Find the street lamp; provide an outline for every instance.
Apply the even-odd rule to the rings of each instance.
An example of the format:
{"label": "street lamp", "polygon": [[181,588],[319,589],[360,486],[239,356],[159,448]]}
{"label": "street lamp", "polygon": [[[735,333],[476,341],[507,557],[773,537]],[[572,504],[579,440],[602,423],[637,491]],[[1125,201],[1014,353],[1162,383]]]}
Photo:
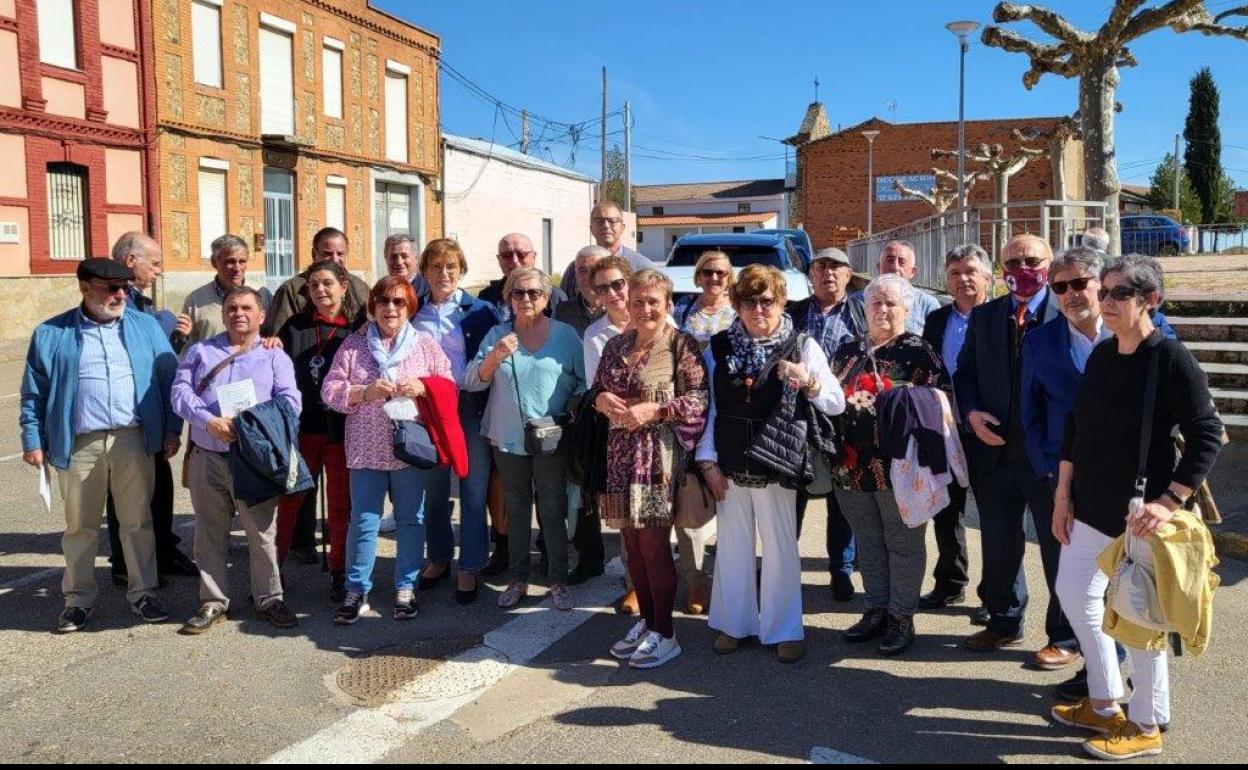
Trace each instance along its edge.
{"label": "street lamp", "polygon": [[[958,207],[964,210],[967,204],[965,186],[965,63],[966,55],[969,49],[969,35],[977,30],[981,24],[974,21],[955,21],[947,24],[945,28],[959,37],[960,49],[959,92],[958,145],[957,172]],[[965,212],[961,215],[965,218]]]}
{"label": "street lamp", "polygon": [[867,232],[868,236],[873,235],[873,202],[875,195],[873,175],[873,144],[875,139],[881,132],[877,130],[865,130],[861,132],[868,142],[867,207]]}

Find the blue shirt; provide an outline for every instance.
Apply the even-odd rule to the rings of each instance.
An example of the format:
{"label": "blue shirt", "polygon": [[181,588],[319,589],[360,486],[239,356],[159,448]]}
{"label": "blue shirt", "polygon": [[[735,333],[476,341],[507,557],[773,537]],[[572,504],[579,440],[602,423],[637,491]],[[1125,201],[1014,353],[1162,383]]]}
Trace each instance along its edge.
{"label": "blue shirt", "polygon": [[831,360],[840,345],[854,337],[852,318],[848,299],[844,299],[825,314],[819,309],[819,303],[812,298],[806,319],[795,319],[804,323],[807,334],[818,342],[826,357]]}
{"label": "blue shirt", "polygon": [[1090,340],[1072,324],[1068,322],[1071,342],[1070,351],[1072,361],[1077,371],[1081,374],[1085,371],[1087,362],[1095,346],[1114,335],[1104,325],[1103,317],[1097,317],[1097,335],[1095,339]]}
{"label": "blue shirt", "polygon": [[921,336],[925,326],[927,315],[940,308],[940,302],[932,295],[915,287],[913,305],[907,315],[906,324],[906,331]]}
{"label": "blue shirt", "polygon": [[[1048,288],[1047,286],[1027,300],[1027,311],[1026,318],[1029,322],[1034,317],[1044,303],[1048,295]],[[1010,294],[1010,303],[1011,311],[1014,312],[1018,306],[1018,299]]]}
{"label": "blue shirt", "polygon": [[956,373],[958,356],[964,344],[969,324],[970,313],[963,315],[954,305],[947,322],[942,344],[941,355],[951,378]]}
{"label": "blue shirt", "polygon": [[136,413],[136,388],[129,355],[122,342],[120,318],[102,324],[94,322],[79,310],[79,328],[82,334],[82,345],[78,363],[78,388],[73,402],[71,424],[75,436],[95,431],[120,429],[138,424]]}
{"label": "blue shirt", "polygon": [[447,300],[440,304],[434,304],[431,298],[424,300],[411,322],[414,327],[430,334],[437,342],[447,356],[451,364],[453,379],[459,387],[463,388],[463,376],[466,365],[466,346],[461,324],[462,320],[467,314],[467,309],[463,303],[465,295],[462,289],[457,289]]}

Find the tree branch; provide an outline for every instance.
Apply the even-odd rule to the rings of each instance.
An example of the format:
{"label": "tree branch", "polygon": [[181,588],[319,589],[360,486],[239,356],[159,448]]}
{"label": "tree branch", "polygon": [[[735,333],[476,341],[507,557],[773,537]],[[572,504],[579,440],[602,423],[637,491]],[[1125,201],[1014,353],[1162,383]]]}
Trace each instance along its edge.
{"label": "tree branch", "polygon": [[1216,23],[1221,23],[1223,19],[1233,16],[1248,16],[1248,5],[1245,5],[1222,12],[1215,16],[1213,20]]}
{"label": "tree branch", "polygon": [[1203,10],[1203,0],[1172,0],[1163,5],[1145,10],[1134,16],[1128,23],[1118,38],[1120,44],[1133,40],[1147,33],[1166,25],[1172,25],[1178,20],[1197,9]]}
{"label": "tree branch", "polygon": [[1067,44],[1042,44],[1027,39],[1016,33],[991,26],[986,28],[980,39],[987,46],[1000,48],[1009,52],[1024,53],[1030,58],[1031,68],[1024,74],[1023,81],[1025,87],[1029,90],[1037,83],[1044,74],[1055,74],[1065,77],[1075,77],[1080,73],[1075,51]]}
{"label": "tree branch", "polygon": [[1092,42],[1096,37],[1092,34],[1078,29],[1061,15],[1043,6],[1017,5],[1007,2],[1002,2],[997,5],[993,13],[994,22],[1001,23],[1028,20],[1045,32],[1063,42],[1081,44]]}
{"label": "tree branch", "polygon": [[1241,27],[1231,27],[1218,24],[1201,23],[1192,25],[1181,31],[1190,31],[1199,32],[1208,36],[1228,36],[1248,41],[1248,25]]}
{"label": "tree branch", "polygon": [[1117,0],[1106,23],[1101,29],[1098,36],[1103,40],[1113,40],[1119,38],[1134,13],[1147,0]]}

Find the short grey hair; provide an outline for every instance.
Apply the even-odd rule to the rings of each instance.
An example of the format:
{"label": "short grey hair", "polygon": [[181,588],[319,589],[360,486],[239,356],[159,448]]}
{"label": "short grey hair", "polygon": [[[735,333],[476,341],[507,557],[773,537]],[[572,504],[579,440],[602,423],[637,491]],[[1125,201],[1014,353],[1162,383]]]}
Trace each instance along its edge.
{"label": "short grey hair", "polygon": [[527,279],[537,279],[541,290],[545,296],[549,299],[552,293],[552,284],[549,276],[543,271],[535,267],[525,267],[521,266],[513,269],[504,281],[503,292],[505,301],[510,301],[511,291],[517,282]]}
{"label": "short grey hair", "polygon": [[970,259],[975,259],[980,263],[982,273],[988,276],[990,259],[986,250],[977,244],[972,243],[955,246],[946,253],[944,265],[946,270],[954,263]]}
{"label": "short grey hair", "polygon": [[1081,236],[1080,241],[1081,246],[1104,252],[1108,250],[1110,241],[1108,233],[1103,227],[1091,227],[1084,232]]}
{"label": "short grey hair", "polygon": [[411,244],[415,250],[416,241],[410,234],[404,233],[397,233],[389,236],[385,239],[383,246],[383,255],[388,254],[392,248],[405,243]]}
{"label": "short grey hair", "polygon": [[890,247],[897,246],[901,247],[907,250],[913,258],[917,258],[915,247],[910,241],[898,239],[890,240],[881,247],[878,257],[882,257],[884,251]]}
{"label": "short grey hair", "polygon": [[213,240],[210,246],[211,252],[211,257],[215,260],[218,256],[231,254],[236,251],[241,250],[245,252],[249,251],[247,243],[239,236],[227,233]]}
{"label": "short grey hair", "polygon": [[121,235],[111,249],[111,259],[120,263],[124,263],[125,259],[132,254],[143,255],[150,243],[154,243],[153,239],[143,233],[136,231],[130,231]]}
{"label": "short grey hair", "polygon": [[1099,277],[1106,266],[1106,262],[1102,254],[1093,248],[1086,246],[1075,246],[1061,253],[1051,264],[1049,272],[1050,276],[1054,275],[1064,269],[1073,268],[1077,269],[1081,274]]}
{"label": "short grey hair", "polygon": [[1133,253],[1124,256],[1101,270],[1100,279],[1103,283],[1108,275],[1117,273],[1124,279],[1125,283],[1144,295],[1148,295],[1154,292],[1164,295],[1164,273],[1161,263],[1154,257]]}
{"label": "short grey hair", "polygon": [[869,303],[872,297],[890,288],[895,288],[908,314],[913,309],[916,291],[909,281],[900,275],[890,273],[876,276],[868,283],[864,290],[864,300]]}
{"label": "short grey hair", "polygon": [[611,252],[605,248],[597,245],[591,245],[581,248],[576,254],[574,258],[578,260],[583,257],[591,257],[598,259],[605,257],[610,256]]}

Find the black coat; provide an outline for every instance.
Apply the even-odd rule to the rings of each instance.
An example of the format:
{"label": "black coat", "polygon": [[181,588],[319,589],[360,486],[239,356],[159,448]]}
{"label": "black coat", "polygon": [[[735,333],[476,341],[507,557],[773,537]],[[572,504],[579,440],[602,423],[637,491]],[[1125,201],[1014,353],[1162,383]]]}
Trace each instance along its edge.
{"label": "black coat", "polygon": [[298,449],[299,414],[286,398],[277,397],[249,409],[234,418],[233,423],[238,439],[230,444],[228,463],[232,478],[234,496],[248,505],[254,505],[284,495],[309,490],[315,485],[309,470]]}

